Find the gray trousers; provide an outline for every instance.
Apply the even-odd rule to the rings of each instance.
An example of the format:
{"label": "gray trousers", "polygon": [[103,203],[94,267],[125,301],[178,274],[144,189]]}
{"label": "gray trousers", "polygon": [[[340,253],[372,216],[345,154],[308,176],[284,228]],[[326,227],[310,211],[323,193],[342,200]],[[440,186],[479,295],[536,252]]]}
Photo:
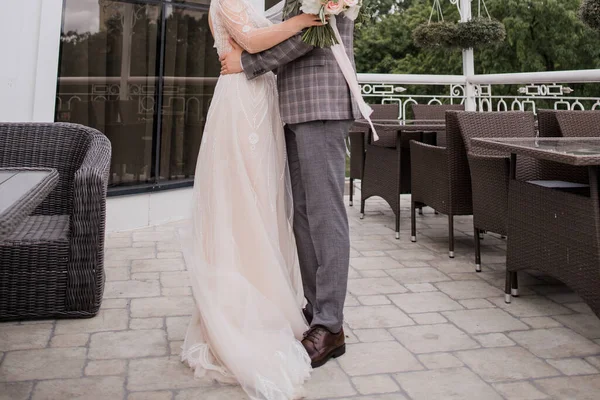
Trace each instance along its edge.
{"label": "gray trousers", "polygon": [[312,326],[320,325],[337,334],[342,327],[344,306],[348,279],[350,245],[348,220],[343,200],[345,179],[346,149],[345,142],[353,120],[323,120],[297,124],[286,125],[285,132],[294,203],[294,232],[296,240],[305,296],[308,302],[307,310],[313,317]]}

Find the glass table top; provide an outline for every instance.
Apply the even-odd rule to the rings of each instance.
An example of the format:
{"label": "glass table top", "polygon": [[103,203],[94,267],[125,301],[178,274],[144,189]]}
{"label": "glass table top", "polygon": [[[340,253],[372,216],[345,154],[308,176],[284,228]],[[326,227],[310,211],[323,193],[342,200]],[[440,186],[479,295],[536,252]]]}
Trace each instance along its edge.
{"label": "glass table top", "polygon": [[600,137],[596,138],[490,138],[472,139],[477,145],[496,150],[505,151],[509,153],[520,154],[576,165],[600,165]]}

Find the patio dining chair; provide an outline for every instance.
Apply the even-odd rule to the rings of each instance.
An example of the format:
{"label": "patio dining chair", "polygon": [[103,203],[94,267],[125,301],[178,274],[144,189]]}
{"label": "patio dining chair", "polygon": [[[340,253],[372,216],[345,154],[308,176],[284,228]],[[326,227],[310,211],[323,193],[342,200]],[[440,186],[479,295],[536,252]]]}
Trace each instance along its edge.
{"label": "patio dining chair", "polygon": [[[460,104],[413,104],[412,107],[413,115],[415,120],[445,120],[445,111],[464,111],[464,105]],[[445,147],[446,145],[446,131],[440,131],[436,132],[435,131],[436,137],[435,145]]]}
{"label": "patio dining chair", "polygon": [[[349,174],[349,205],[353,207],[354,187],[354,181],[357,179],[362,181],[364,170],[365,156],[368,133],[369,129],[363,125],[354,124],[350,131],[349,136],[350,169]],[[399,109],[398,104],[374,104],[370,107],[374,110],[370,117],[372,120],[383,119],[391,120],[399,118]]]}
{"label": "patio dining chair", "polygon": [[471,176],[466,151],[457,121],[458,111],[445,111],[446,129],[446,147],[441,147],[415,141],[410,142],[411,166],[411,238],[412,242],[417,242],[416,219],[416,209],[425,206],[431,207],[436,211],[448,216],[448,237],[449,257],[454,258],[454,217],[462,215],[472,215],[472,207]]}
{"label": "patio dining chair", "polygon": [[[534,113],[530,112],[511,111],[509,112],[462,112],[457,115],[459,130],[464,142],[467,153],[471,177],[473,206],[473,220],[475,247],[476,271],[481,272],[481,255],[480,236],[483,231],[496,233],[503,236],[507,236],[508,212],[508,187],[510,175],[510,155],[479,148],[472,145],[471,138],[536,137]],[[516,178],[527,181],[539,179],[539,170],[536,160],[526,157],[519,157],[517,165]]]}

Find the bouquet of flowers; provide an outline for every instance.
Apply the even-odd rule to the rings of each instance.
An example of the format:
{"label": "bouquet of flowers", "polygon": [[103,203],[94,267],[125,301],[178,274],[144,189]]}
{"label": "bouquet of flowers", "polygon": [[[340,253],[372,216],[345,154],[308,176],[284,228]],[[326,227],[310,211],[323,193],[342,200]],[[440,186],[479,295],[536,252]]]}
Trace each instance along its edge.
{"label": "bouquet of flowers", "polygon": [[328,20],[331,16],[335,16],[342,13],[349,19],[354,20],[359,16],[362,4],[362,0],[292,0],[287,2],[286,8],[284,10],[284,16],[291,15],[295,15],[301,11],[307,14],[317,14],[324,24],[323,26],[310,27],[303,33],[302,38],[304,42],[316,47],[330,47],[338,43],[335,32],[330,24],[328,24]]}

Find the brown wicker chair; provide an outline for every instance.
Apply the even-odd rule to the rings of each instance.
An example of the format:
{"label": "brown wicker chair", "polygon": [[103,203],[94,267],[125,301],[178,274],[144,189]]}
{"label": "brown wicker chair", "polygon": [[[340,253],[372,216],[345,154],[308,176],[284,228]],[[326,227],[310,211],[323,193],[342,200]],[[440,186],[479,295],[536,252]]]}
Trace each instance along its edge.
{"label": "brown wicker chair", "polygon": [[[349,136],[350,162],[349,191],[349,205],[353,207],[354,187],[354,180],[358,179],[362,181],[364,170],[365,156],[368,133],[369,129],[363,125],[355,124],[351,129]],[[371,117],[372,120],[383,119],[393,120],[399,118],[399,108],[398,104],[375,104],[370,106],[373,110]]]}
{"label": "brown wicker chair", "polygon": [[[437,104],[428,105],[420,104],[413,104],[412,107],[413,115],[415,120],[445,120],[445,111],[464,111],[464,105],[458,104],[443,105]],[[446,135],[445,131],[440,131],[436,132],[435,131],[436,137],[435,145],[445,147],[446,145]]]}
{"label": "brown wicker chair", "polygon": [[564,137],[596,137],[600,136],[600,110],[584,111],[572,111],[560,110],[556,112],[556,116],[560,130]]}
{"label": "brown wicker chair", "polygon": [[[476,271],[481,272],[480,235],[485,231],[497,233],[503,236],[507,235],[508,211],[508,186],[510,174],[510,159],[509,155],[478,148],[471,145],[471,138],[526,137],[536,137],[534,113],[528,112],[512,112],[463,112],[458,114],[458,123],[467,151],[471,176],[473,203],[473,219],[475,246]],[[533,180],[539,178],[539,169],[536,161],[526,157],[520,157],[517,166],[517,178],[524,180]]]}
{"label": "brown wicker chair", "polygon": [[[539,134],[540,137],[578,137],[580,132],[578,129],[573,129],[571,123],[576,121],[568,116],[579,113],[578,111],[562,111],[541,109],[537,111]],[[587,184],[588,182],[588,170],[584,167],[577,167],[546,160],[539,160],[539,165],[543,176],[555,177],[558,180]],[[566,125],[566,135],[561,129],[557,116],[559,113],[564,116],[562,123]],[[600,115],[599,111],[594,113]],[[579,114],[583,116],[587,114]]]}
{"label": "brown wicker chair", "polygon": [[447,111],[445,114],[447,147],[440,147],[414,141],[410,142],[411,158],[412,191],[411,212],[411,240],[416,243],[416,208],[428,206],[440,213],[448,215],[449,241],[449,257],[454,258],[454,216],[472,214],[472,203],[471,180],[467,156],[462,137],[460,133],[457,118],[459,111]]}
{"label": "brown wicker chair", "polygon": [[0,167],[44,167],[57,169],[59,176],[58,185],[25,221],[12,233],[0,243],[0,320],[47,318],[86,318],[96,315],[101,305],[104,283],[103,261],[104,257],[105,207],[111,149],[108,139],[96,130],[79,125],[62,123],[50,124],[13,124],[1,123],[0,128]]}

